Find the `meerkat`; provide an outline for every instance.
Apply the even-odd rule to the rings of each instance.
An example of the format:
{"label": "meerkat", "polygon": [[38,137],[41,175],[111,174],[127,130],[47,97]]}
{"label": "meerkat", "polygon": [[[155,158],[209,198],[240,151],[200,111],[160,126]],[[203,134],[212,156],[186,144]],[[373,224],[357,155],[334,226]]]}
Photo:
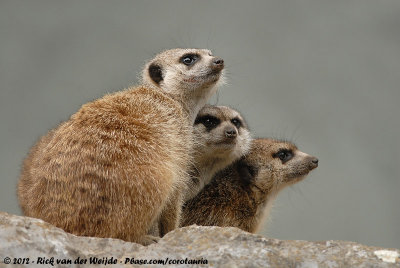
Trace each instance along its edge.
{"label": "meerkat", "polygon": [[278,193],[286,187],[304,179],[309,172],[318,166],[318,159],[300,151],[293,143],[265,138],[263,139],[256,139],[252,141],[250,152],[239,160],[215,176],[211,182],[197,195],[186,203],[183,208],[181,226],[187,226],[193,224],[209,226],[233,226],[252,233],[258,232],[270,209]]}
{"label": "meerkat", "polygon": [[[184,201],[191,199],[212,179],[217,172],[225,168],[248,152],[251,140],[250,133],[246,122],[238,111],[226,106],[217,106],[205,105],[199,112],[195,120],[193,131],[194,137],[193,162],[187,187],[184,191]],[[153,226],[151,233],[154,235],[159,235],[158,226]]]}
{"label": "meerkat", "polygon": [[194,160],[187,191],[186,191],[184,200],[186,201],[192,198],[207,184],[208,184],[217,172],[225,168],[248,152],[250,146],[251,138],[249,130],[246,122],[238,111],[226,106],[215,106],[207,105],[201,109],[196,118],[194,125],[194,139],[195,143],[193,152]]}
{"label": "meerkat", "polygon": [[134,87],[108,95],[84,105],[66,121],[43,137],[32,149],[24,162],[18,186],[18,197],[23,213],[27,216],[40,218],[75,235],[116,238],[147,245],[158,240],[149,234],[150,227],[157,221],[163,227],[159,230],[163,234],[178,227],[183,197],[182,189],[186,186],[193,145],[193,124],[198,112],[215,92],[218,83],[223,77],[224,60],[213,56],[209,50],[201,49],[171,49],[159,54],[145,65],[142,76],[142,86]]}

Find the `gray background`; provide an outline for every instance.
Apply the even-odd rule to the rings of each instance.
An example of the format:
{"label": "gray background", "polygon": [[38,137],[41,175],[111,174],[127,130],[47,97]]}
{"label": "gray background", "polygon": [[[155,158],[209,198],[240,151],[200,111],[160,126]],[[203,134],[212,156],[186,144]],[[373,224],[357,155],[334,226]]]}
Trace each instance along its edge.
{"label": "gray background", "polygon": [[39,137],[78,110],[81,104],[136,83],[138,75],[145,61],[163,49],[178,47],[196,47],[213,49],[214,54],[226,59],[228,83],[210,103],[230,105],[243,112],[255,136],[270,136],[294,140],[300,149],[319,158],[320,166],[304,181],[282,192],[279,197],[263,234],[282,239],[326,240],[330,239],[351,240],[371,245],[400,248],[400,144],[398,139],[400,135],[400,1],[373,0],[307,1],[11,1],[0,0],[0,178],[0,210],[20,214],[15,192],[21,162],[32,145]]}

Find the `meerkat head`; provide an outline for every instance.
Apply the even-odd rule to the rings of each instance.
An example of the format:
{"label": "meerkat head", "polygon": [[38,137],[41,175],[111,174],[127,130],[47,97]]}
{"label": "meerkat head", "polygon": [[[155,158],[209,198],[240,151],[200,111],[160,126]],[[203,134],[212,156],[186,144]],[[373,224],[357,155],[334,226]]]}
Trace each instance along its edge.
{"label": "meerkat head", "polygon": [[264,192],[267,193],[278,191],[305,178],[307,174],[318,166],[318,159],[315,157],[302,152],[293,144],[289,142],[270,139],[255,139],[252,143],[250,153],[244,157],[239,161],[237,166],[241,179],[246,183],[250,183]]}
{"label": "meerkat head", "polygon": [[222,80],[222,71],[224,68],[224,63],[223,59],[213,56],[210,50],[202,49],[171,49],[160,53],[145,65],[142,75],[142,83],[149,86],[157,87],[170,94],[174,97],[180,99],[191,113],[193,112],[193,119],[200,109],[216,91],[216,84]]}
{"label": "meerkat head", "polygon": [[209,163],[207,169],[211,171],[213,166],[218,171],[224,168],[248,152],[250,147],[251,139],[247,124],[239,112],[225,106],[211,106],[207,105],[201,109],[195,120],[194,127],[194,134],[196,143],[195,152],[195,162]]}

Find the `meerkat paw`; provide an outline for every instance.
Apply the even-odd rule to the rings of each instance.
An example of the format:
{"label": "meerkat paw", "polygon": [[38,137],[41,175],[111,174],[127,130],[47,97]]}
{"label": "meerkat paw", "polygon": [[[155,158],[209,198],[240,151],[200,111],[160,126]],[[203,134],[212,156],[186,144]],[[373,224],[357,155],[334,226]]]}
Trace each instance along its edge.
{"label": "meerkat paw", "polygon": [[158,243],[158,242],[160,239],[161,238],[156,236],[150,235],[145,235],[142,239],[140,243],[141,244],[144,246],[147,246],[154,243]]}

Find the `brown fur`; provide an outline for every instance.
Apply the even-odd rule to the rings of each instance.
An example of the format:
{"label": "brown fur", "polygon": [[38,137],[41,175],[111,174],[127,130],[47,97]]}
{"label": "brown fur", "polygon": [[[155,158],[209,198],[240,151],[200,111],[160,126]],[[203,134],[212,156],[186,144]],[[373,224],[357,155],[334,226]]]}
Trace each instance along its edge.
{"label": "brown fur", "polygon": [[[301,180],[313,169],[317,167],[317,159],[309,155],[300,152],[293,144],[270,139],[257,139],[252,141],[250,153],[220,173],[218,173],[210,183],[204,187],[202,191],[192,199],[185,203],[182,213],[182,219],[181,226],[187,226],[193,224],[211,226],[230,226],[237,227],[249,232],[256,232],[267,215],[270,208],[277,194],[284,188]],[[284,163],[275,154],[282,149],[292,150],[293,154],[293,158]]]}
{"label": "brown fur", "polygon": [[[192,122],[199,105],[203,106],[215,83],[210,83],[210,77],[204,78],[202,85],[200,80],[197,85],[188,84],[194,90],[188,93],[184,83],[180,88],[175,88],[163,81],[157,85],[151,85],[151,77],[144,75],[144,82],[147,86],[142,86],[111,94],[82,106],[82,108],[68,120],[42,138],[32,149],[24,163],[18,187],[18,195],[21,207],[25,215],[42,219],[76,235],[117,238],[147,245],[157,239],[147,235],[151,226],[157,221],[162,222],[164,234],[178,226],[183,188],[186,184],[187,172],[191,162],[192,141]],[[178,49],[161,53],[156,57],[161,65],[179,66],[178,58],[189,51],[205,55],[199,62],[197,68],[213,68],[210,63],[213,58],[208,51]],[[185,73],[174,78],[178,81],[185,78]],[[188,105],[189,100],[194,105]]]}

